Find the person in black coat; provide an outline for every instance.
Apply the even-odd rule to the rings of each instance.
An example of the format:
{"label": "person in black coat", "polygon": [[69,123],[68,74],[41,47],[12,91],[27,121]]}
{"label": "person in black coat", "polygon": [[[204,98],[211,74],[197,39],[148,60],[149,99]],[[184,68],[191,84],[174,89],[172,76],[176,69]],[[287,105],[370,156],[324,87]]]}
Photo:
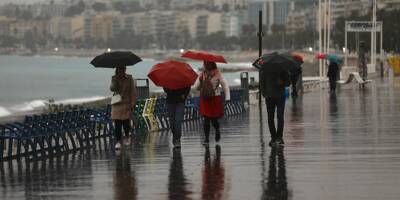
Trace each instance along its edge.
{"label": "person in black coat", "polygon": [[[275,144],[282,145],[284,144],[283,137],[284,120],[284,116],[285,100],[286,100],[285,93],[285,87],[290,86],[290,76],[288,71],[283,71],[279,72],[262,72],[263,77],[260,82],[262,95],[265,97],[267,109],[268,117],[268,124],[271,136],[271,140],[269,144],[271,146]],[[276,129],[275,122],[275,109],[277,113],[277,119],[278,123]]]}
{"label": "person in black coat", "polygon": [[183,120],[184,114],[185,102],[190,91],[190,87],[185,87],[187,88],[178,89],[174,90],[166,88],[163,88],[167,95],[166,102],[167,100],[169,118],[170,126],[173,136],[173,140],[172,140],[174,147],[180,148],[181,144],[180,140],[181,136],[181,124]]}
{"label": "person in black coat", "polygon": [[298,69],[294,70],[293,69],[290,73],[290,77],[292,86],[292,94],[291,94],[293,98],[297,97],[298,96],[298,92],[297,87],[299,78],[302,76],[302,69],[300,66]]}
{"label": "person in black coat", "polygon": [[335,93],[336,89],[336,85],[339,69],[339,67],[337,63],[332,61],[330,61],[330,63],[328,67],[328,71],[327,75],[329,79],[330,91],[331,93]]}

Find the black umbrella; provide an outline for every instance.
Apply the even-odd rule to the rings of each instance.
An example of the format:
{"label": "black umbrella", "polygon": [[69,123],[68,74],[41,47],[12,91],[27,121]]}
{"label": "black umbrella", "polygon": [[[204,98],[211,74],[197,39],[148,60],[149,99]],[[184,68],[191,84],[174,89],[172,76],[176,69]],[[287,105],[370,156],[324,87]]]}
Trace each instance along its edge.
{"label": "black umbrella", "polygon": [[253,64],[253,66],[266,72],[276,72],[289,71],[293,71],[298,70],[299,67],[300,69],[300,66],[296,60],[292,57],[284,54],[279,54],[275,52],[270,54],[265,54],[257,59]]}
{"label": "black umbrella", "polygon": [[112,52],[104,53],[95,57],[90,63],[94,66],[96,67],[107,68],[113,68],[134,65],[142,60],[141,58],[129,51],[114,51],[116,52]]}

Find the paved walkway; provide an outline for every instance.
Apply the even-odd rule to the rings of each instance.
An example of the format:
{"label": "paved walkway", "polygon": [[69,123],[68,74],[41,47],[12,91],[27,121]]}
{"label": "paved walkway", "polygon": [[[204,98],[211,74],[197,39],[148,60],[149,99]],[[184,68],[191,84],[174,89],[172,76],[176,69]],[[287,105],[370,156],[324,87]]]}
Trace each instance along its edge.
{"label": "paved walkway", "polygon": [[132,145],[117,153],[111,150],[99,149],[90,152],[72,154],[43,161],[5,163],[0,168],[0,199],[122,199],[280,199],[310,200],[331,199],[357,199],[364,200],[389,199],[398,200],[400,195],[400,79],[395,79],[392,84],[378,80],[369,84],[365,90],[360,90],[356,85],[341,89],[336,96],[329,95],[326,91],[309,93],[295,101],[289,100],[286,105],[286,120],[284,137],[286,144],[284,148],[272,149],[268,146],[269,136],[266,120],[265,107],[263,107],[263,117],[259,114],[257,106],[251,106],[248,113],[223,120],[222,129],[223,135],[221,144],[217,146],[212,142],[208,149],[201,145],[201,127],[199,123],[186,124],[180,152],[172,150],[169,145],[169,137],[167,133],[153,133],[136,137]]}

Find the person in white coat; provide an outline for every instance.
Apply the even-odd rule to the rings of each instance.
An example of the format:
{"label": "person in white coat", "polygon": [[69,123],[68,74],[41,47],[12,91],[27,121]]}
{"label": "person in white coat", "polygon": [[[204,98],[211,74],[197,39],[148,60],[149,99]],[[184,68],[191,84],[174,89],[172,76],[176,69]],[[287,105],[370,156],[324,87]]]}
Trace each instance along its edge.
{"label": "person in white coat", "polygon": [[[220,129],[218,119],[224,116],[224,102],[230,100],[230,92],[229,87],[227,83],[222,75],[218,69],[215,62],[204,61],[204,70],[200,75],[195,87],[200,91],[200,112],[204,118],[204,122],[203,126],[205,137],[203,144],[208,146],[209,142],[210,122],[215,129],[215,141],[219,143],[221,136]],[[225,100],[221,95],[221,85],[224,92]]]}

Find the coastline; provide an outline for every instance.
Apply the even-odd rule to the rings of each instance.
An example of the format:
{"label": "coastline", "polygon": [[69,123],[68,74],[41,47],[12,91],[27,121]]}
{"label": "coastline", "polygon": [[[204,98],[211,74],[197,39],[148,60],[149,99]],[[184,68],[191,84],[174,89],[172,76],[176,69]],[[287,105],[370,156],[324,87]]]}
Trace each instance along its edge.
{"label": "coastline", "polygon": [[[83,57],[92,58],[107,51],[107,49],[58,49],[57,51],[53,50],[44,50],[40,51],[35,54],[30,54],[22,52],[20,53],[17,52],[13,55],[28,56],[52,56],[75,57]],[[181,53],[181,50],[159,50],[155,49],[143,50],[118,49],[117,49],[114,50],[128,51],[132,51],[140,57],[146,59],[159,61],[160,60],[174,59],[181,60],[187,60],[180,57]],[[215,53],[224,55],[229,62],[251,62],[255,60],[258,56],[258,51],[210,51]]]}
{"label": "coastline", "polygon": [[24,120],[25,116],[35,115],[46,114],[51,112],[58,111],[67,110],[72,107],[88,108],[92,108],[101,107],[106,105],[110,103],[111,99],[112,98],[108,97],[103,99],[102,99],[83,102],[69,103],[64,103],[66,104],[60,103],[50,103],[48,104],[44,107],[42,107],[27,111],[16,112],[9,115],[4,116],[0,117],[0,124],[2,124],[14,122],[21,122]]}
{"label": "coastline", "polygon": [[[92,58],[107,51],[107,49],[65,49],[61,48],[57,51],[53,50],[42,50],[37,53],[33,55],[24,53],[20,54],[16,53],[16,55],[25,56],[50,56],[73,57],[88,58]],[[165,50],[151,49],[141,50],[119,49],[114,50],[129,51],[133,52],[145,60],[163,61],[164,60],[173,59],[183,61],[188,61],[188,59],[180,57],[181,53],[181,50]],[[240,51],[209,51],[219,54],[223,55],[229,63],[253,63],[258,57],[258,51],[254,50]],[[303,76],[319,76],[319,72],[318,61],[315,57],[315,52],[301,51],[295,51],[299,54],[304,57],[304,64],[302,65],[303,71]],[[224,73],[236,72],[243,71],[258,71],[254,68],[244,67],[239,66],[233,68],[221,67]],[[263,50],[263,52],[272,52],[267,50]]]}

